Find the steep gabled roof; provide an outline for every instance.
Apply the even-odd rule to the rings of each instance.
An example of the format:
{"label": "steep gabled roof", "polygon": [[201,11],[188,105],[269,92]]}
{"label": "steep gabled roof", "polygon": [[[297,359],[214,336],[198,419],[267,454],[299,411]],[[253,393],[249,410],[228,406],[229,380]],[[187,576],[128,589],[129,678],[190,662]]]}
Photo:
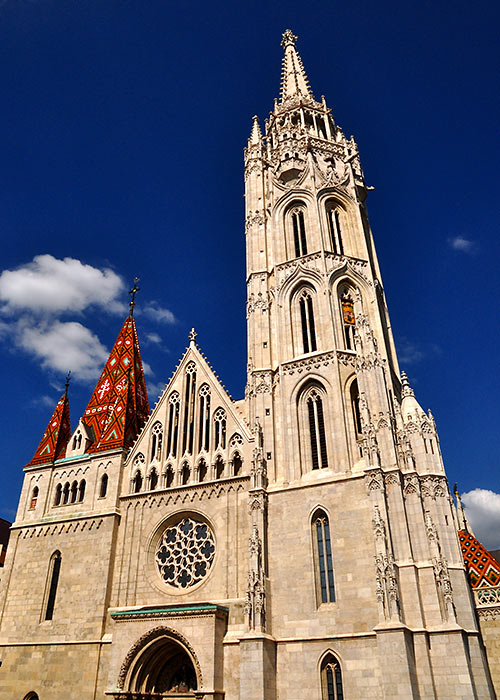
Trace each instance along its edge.
{"label": "steep gabled roof", "polygon": [[26,466],[33,466],[41,464],[51,463],[64,456],[65,451],[71,435],[70,420],[69,401],[66,390],[58,402],[37,449],[32,459]]}
{"label": "steep gabled roof", "polygon": [[459,530],[458,532],[461,549],[465,565],[469,573],[469,579],[473,588],[495,585],[500,585],[500,565],[496,559],[488,552],[474,536],[465,530]]}
{"label": "steep gabled roof", "polygon": [[87,451],[94,452],[119,448],[127,448],[132,445],[149,414],[149,406],[143,368],[134,318],[130,315],[125,321],[115,343],[82,418],[85,424],[90,427],[96,439]]}

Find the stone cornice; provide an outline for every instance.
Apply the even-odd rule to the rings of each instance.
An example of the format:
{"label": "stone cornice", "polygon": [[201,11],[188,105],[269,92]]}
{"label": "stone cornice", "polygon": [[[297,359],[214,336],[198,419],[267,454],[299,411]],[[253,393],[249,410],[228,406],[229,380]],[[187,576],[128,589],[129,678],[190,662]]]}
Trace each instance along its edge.
{"label": "stone cornice", "polygon": [[229,612],[229,608],[215,604],[206,603],[202,604],[186,604],[167,606],[147,606],[139,608],[115,611],[110,612],[111,618],[116,622],[134,620],[186,617],[201,617],[210,616],[223,617],[227,616]]}

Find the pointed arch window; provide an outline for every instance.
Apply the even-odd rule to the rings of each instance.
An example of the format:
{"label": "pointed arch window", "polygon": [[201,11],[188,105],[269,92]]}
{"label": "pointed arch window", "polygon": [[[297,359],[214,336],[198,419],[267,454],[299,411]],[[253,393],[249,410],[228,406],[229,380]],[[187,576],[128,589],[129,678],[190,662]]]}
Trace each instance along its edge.
{"label": "pointed arch window", "polygon": [[198,450],[202,450],[209,451],[210,429],[210,402],[211,398],[209,385],[205,384],[200,388],[199,395],[199,441]]}
{"label": "pointed arch window", "polygon": [[57,506],[61,504],[62,492],[62,484],[58,483],[56,487],[54,501],[54,505]]}
{"label": "pointed arch window", "polygon": [[167,454],[175,458],[177,455],[177,449],[179,428],[180,406],[180,395],[175,391],[169,398],[168,426],[167,445]]}
{"label": "pointed arch window", "polygon": [[305,222],[305,211],[304,207],[294,207],[290,212],[289,217],[290,215],[293,238],[293,244],[295,257],[299,257],[307,254],[307,242]]}
{"label": "pointed arch window", "polygon": [[196,366],[191,361],[186,368],[185,385],[185,393],[184,414],[182,448],[182,453],[193,454],[194,429],[195,398],[196,396]]}
{"label": "pointed arch window", "polygon": [[356,321],[354,309],[354,298],[351,290],[345,289],[342,293],[340,298],[342,322],[345,347],[348,350],[355,350],[355,345],[354,334],[356,325]]}
{"label": "pointed arch window", "polygon": [[100,499],[105,497],[107,493],[108,483],[108,476],[105,472],[101,478],[100,485],[99,495]]}
{"label": "pointed arch window", "polygon": [[233,475],[236,476],[240,475],[240,474],[242,470],[242,460],[240,455],[237,451],[233,456],[232,465],[233,463]]}
{"label": "pointed arch window", "polygon": [[323,401],[323,394],[318,387],[312,386],[306,393],[304,397],[307,414],[307,421],[309,432],[309,443],[312,469],[319,469],[328,467]]}
{"label": "pointed arch window", "polygon": [[150,460],[154,460],[161,461],[161,456],[163,437],[163,427],[161,422],[156,422],[153,426],[151,430],[151,447]]}
{"label": "pointed arch window", "polygon": [[174,484],[174,471],[171,465],[168,465],[165,474],[165,487],[168,488],[172,487]]}
{"label": "pointed arch window", "polygon": [[141,491],[142,487],[143,480],[142,475],[140,470],[137,470],[132,481],[132,492],[134,493],[138,493]]}
{"label": "pointed arch window", "polygon": [[339,660],[332,654],[328,654],[323,661],[321,665],[321,674],[322,700],[344,700],[343,690],[342,675]]}
{"label": "pointed arch window", "polygon": [[302,337],[303,351],[305,353],[313,352],[317,350],[315,323],[314,317],[313,296],[312,291],[308,289],[304,289],[300,294],[298,299],[300,315]]}
{"label": "pointed arch window", "polygon": [[39,490],[37,486],[35,486],[32,491],[32,492],[29,509],[32,510],[36,508],[37,501],[39,493]]}
{"label": "pointed arch window", "polygon": [[181,481],[182,485],[187,485],[190,481],[191,471],[189,465],[186,463],[184,463],[181,470]]}
{"label": "pointed arch window", "polygon": [[208,470],[206,462],[202,459],[199,463],[198,468],[198,478],[199,482],[203,482],[206,480],[207,476]]}
{"label": "pointed arch window", "polygon": [[155,468],[152,468],[149,475],[149,490],[154,490],[157,488],[158,482],[158,474]]}
{"label": "pointed arch window", "polygon": [[226,411],[222,408],[218,408],[214,415],[215,439],[214,450],[220,449],[225,449],[226,445]]}
{"label": "pointed arch window", "polygon": [[86,480],[82,479],[79,484],[78,491],[78,502],[83,502],[85,494],[86,484]]}
{"label": "pointed arch window", "polygon": [[363,428],[362,424],[360,402],[360,396],[357,378],[351,384],[349,393],[350,395],[350,399],[353,425],[359,456],[362,457],[362,442]]}
{"label": "pointed arch window", "polygon": [[344,250],[342,236],[340,209],[334,205],[336,204],[332,202],[327,204],[327,212],[328,229],[330,240],[330,244],[332,252],[338,255],[344,255]]}
{"label": "pointed arch window", "polygon": [[223,463],[222,457],[218,456],[215,463],[215,478],[218,479],[222,478],[224,475],[224,461]]}
{"label": "pointed arch window", "polygon": [[49,563],[46,591],[46,601],[45,599],[43,618],[45,620],[52,620],[54,612],[57,591],[59,580],[61,565],[61,553],[57,550],[52,556]]}
{"label": "pointed arch window", "polygon": [[318,604],[335,602],[335,593],[334,576],[329,519],[326,513],[322,510],[318,510],[313,517],[312,524],[313,547],[315,564],[315,573],[317,600]]}
{"label": "pointed arch window", "polygon": [[63,489],[63,503],[64,505],[68,503],[69,499],[70,491],[70,486],[69,482],[66,482]]}

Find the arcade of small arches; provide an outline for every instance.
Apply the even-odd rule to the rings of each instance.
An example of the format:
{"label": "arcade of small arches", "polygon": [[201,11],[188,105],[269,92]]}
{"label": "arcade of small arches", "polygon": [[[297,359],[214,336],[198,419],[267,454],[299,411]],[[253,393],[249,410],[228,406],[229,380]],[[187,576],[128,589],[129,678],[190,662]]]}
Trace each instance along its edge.
{"label": "arcade of small arches", "polygon": [[86,482],[84,478],[79,481],[75,480],[71,483],[68,481],[63,484],[62,482],[58,483],[55,488],[53,505],[55,506],[79,503],[84,501],[86,486]]}

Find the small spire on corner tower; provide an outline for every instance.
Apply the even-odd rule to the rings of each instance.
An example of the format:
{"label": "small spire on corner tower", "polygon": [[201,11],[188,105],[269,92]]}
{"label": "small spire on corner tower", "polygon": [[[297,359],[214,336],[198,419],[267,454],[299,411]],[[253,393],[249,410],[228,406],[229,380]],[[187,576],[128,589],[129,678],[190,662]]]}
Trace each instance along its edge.
{"label": "small spire on corner tower", "polygon": [[192,344],[196,344],[196,342],[197,334],[193,326],[190,332],[188,337],[189,339],[189,343]]}
{"label": "small spire on corner tower", "polygon": [[314,99],[304,67],[295,45],[298,37],[288,28],[283,34],[281,45],[284,50],[284,56],[282,62],[282,70],[280,94],[280,101],[283,103],[289,98],[299,95],[313,100]]}
{"label": "small spire on corner tower", "polygon": [[140,289],[137,285],[137,284],[140,280],[140,278],[135,277],[133,287],[129,292],[131,296],[131,300],[129,304],[130,309],[129,313],[129,317],[133,317],[133,311],[136,304],[135,303],[135,299],[136,293],[141,290]]}
{"label": "small spire on corner tower", "polygon": [[403,370],[401,374],[402,396],[403,398],[409,396],[414,396],[414,392],[410,385],[407,375]]}
{"label": "small spire on corner tower", "polygon": [[256,114],[253,118],[252,128],[249,140],[249,145],[255,145],[259,144],[262,136],[258,117]]}

